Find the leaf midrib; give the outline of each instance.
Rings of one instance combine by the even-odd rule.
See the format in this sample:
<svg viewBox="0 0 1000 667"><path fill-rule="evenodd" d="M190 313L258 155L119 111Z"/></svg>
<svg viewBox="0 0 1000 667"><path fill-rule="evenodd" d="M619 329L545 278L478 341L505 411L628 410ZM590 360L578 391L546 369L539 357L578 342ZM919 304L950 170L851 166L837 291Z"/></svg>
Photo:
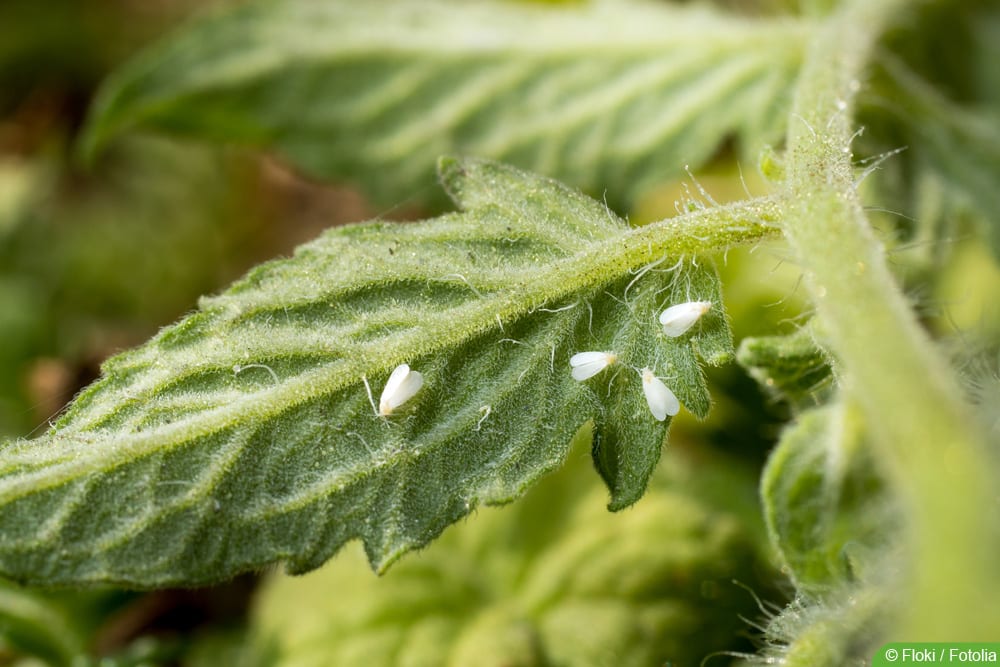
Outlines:
<svg viewBox="0 0 1000 667"><path fill-rule="evenodd" d="M502 18L512 22L492 34L492 43L441 39L441 32L381 25L378 35L383 41L373 45L369 33L348 32L336 41L289 39L278 30L271 34L256 35L261 43L280 45L270 58L261 57L259 63L245 71L255 75L279 70L288 63L303 60L310 63L335 61L351 57L372 55L375 45L379 54L407 57L417 54L437 54L451 58L462 58L481 55L507 57L514 53L538 57L562 57L595 53L642 58L688 47L706 48L706 33L710 33L712 42L751 51L763 45L772 46L778 38L803 38L815 22L801 16L737 17L700 8L686 9L659 7L650 12L595 11L591 8L583 12L537 6L536 14L545 21L524 22L530 16L519 9ZM499 3L487 13L470 12L474 16L497 23L496 9L505 7ZM323 31L338 23L328 14L325 22L308 22ZM605 17L615 23L600 30L594 30L595 21ZM301 25L302 17L286 15L281 19L295 26ZM647 17L662 26L669 26L671 31L651 29ZM357 17L364 12L351 11L346 14L357 23L365 23ZM451 25L473 23L468 15ZM466 7L457 14L470 13ZM398 30L390 32L384 30L393 27ZM235 60L219 60L228 64Z"/></svg>
<svg viewBox="0 0 1000 667"><path fill-rule="evenodd" d="M546 38L554 31L530 30L526 38L524 32L505 27L495 44L483 47L447 39L413 39L425 33L405 30L397 33L382 34L376 48L366 36L358 43L341 40L310 40L306 49L301 40L292 43L279 32L270 42L282 47L268 52L252 51L254 57L224 58L189 75L165 99L157 87L129 91L142 76L125 76L126 72L141 72L164 55L179 49L179 42L168 43L118 76L125 84L113 95L99 100L83 141L88 151L97 149L113 132L138 124L172 108L176 99L209 91L216 92L257 79L276 76L302 61L313 67L359 58L371 58L376 49L379 58L393 58L407 63L422 62L428 59L449 60L487 58L509 63L513 55L524 68L551 61L578 62L581 54L602 60L621 59L648 62L686 52L733 51L747 53L784 49L797 54L814 25L808 19L792 16L734 20L724 15L698 10L670 10L636 11L634 20L614 23L628 28L596 31L573 29L578 24L585 28L604 17L614 21L622 12L600 9L581 12L547 9L538 13L560 29L561 40ZM114 112L122 97L144 100L141 104L131 104L131 112L123 119ZM646 14L674 30L667 33L649 30ZM712 34L710 44L706 44L705 32ZM677 24L687 25L687 30L677 30Z"/></svg>

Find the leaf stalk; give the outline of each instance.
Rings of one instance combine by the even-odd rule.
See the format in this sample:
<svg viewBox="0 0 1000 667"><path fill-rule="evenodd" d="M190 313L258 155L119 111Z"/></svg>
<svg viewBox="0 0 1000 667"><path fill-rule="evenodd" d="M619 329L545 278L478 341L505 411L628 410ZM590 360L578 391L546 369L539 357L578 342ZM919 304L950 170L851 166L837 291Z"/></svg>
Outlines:
<svg viewBox="0 0 1000 667"><path fill-rule="evenodd" d="M855 183L850 146L853 135L850 112L862 84L861 77L880 32L907 3L900 0L852 0L827 22L810 49L798 83L788 141L785 232L805 272L807 287L844 373L844 387L863 407L878 449L877 453L909 512L907 568L899 638L924 641L989 639L1000 625L1000 609L989 596L999 590L990 538L993 500L985 441L951 369L921 327L888 269L884 250L867 221Z"/></svg>

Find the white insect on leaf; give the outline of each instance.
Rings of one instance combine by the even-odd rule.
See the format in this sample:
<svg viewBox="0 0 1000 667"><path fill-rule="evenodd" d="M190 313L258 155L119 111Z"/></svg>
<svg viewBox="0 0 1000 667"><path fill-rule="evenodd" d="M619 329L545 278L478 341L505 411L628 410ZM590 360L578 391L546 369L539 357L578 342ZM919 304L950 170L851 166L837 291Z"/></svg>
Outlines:
<svg viewBox="0 0 1000 667"><path fill-rule="evenodd" d="M655 418L659 421L664 421L666 417L676 415L680 409L680 403L671 390L648 368L644 368L641 372L644 393L650 410Z"/></svg>
<svg viewBox="0 0 1000 667"><path fill-rule="evenodd" d="M423 377L421 373L411 370L407 364L401 364L392 371L380 396L378 414L382 416L389 416L396 409L415 395L423 385Z"/></svg>
<svg viewBox="0 0 1000 667"><path fill-rule="evenodd" d="M693 301L672 306L663 311L660 315L659 320L663 327L664 334L670 337L679 337L685 333L706 313L712 308L712 302L706 301Z"/></svg>
<svg viewBox="0 0 1000 667"><path fill-rule="evenodd" d="M605 368L617 362L617 354L612 352L588 351L578 353L572 356L570 360L570 364L572 368L572 377L576 380L581 382L594 376L600 372Z"/></svg>

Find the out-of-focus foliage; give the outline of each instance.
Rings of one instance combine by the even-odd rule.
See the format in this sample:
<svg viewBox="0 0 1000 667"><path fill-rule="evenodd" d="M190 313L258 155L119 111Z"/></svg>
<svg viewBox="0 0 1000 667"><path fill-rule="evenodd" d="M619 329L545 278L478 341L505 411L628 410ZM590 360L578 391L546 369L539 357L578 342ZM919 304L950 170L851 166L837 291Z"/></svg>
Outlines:
<svg viewBox="0 0 1000 667"><path fill-rule="evenodd" d="M548 6L527 2L466 2L459 0L377 0L321 3L286 0L250 3L195 25L123 68L104 88L87 123L86 146L95 151L127 129L154 129L182 136L234 142L276 150L312 175L354 181L377 200L391 202L403 196L432 195L433 159L442 154L468 154L497 159L558 178L625 206L662 179L705 164L727 140L751 157L767 142L780 140L792 83L812 26L791 16L765 17L720 11L706 5L594 0Z"/></svg>
<svg viewBox="0 0 1000 667"><path fill-rule="evenodd" d="M256 176L230 158L150 140L123 143L87 173L75 166L73 140L90 95L108 68L177 17L183 7L132 12L110 3L57 1L44 4L13 0L0 6L0 341L0 434L24 433L46 419L94 372L95 365L110 352L147 336L158 324L187 310L195 297L219 284L266 250L253 238L263 221L232 188L248 188Z"/></svg>
<svg viewBox="0 0 1000 667"><path fill-rule="evenodd" d="M843 399L814 411L803 410L834 396L826 360L806 334L798 269L776 243L717 257L734 334L756 376L780 391L761 391L737 365L711 371L712 419L703 424L682 413L672 427L672 443L649 496L620 516L608 516L585 451L575 453L572 466L514 506L479 513L382 579L373 577L353 552L306 579L271 573L211 589L140 594L114 590L46 592L0 584L0 664L82 665L101 656L103 667L142 665L296 664L409 643L431 660L505 658L518 665L559 658L570 664L623 664L666 656L690 665L717 647L751 651L735 634L758 634L736 616L741 613L762 626L760 658L793 665L862 664L867 646L892 620L901 555L893 551L897 509ZM105 357L145 340L254 263L283 253L338 221L414 216L412 203L436 188L415 186L432 166L404 153L398 180L377 153L355 174L351 155L330 155L328 145L294 139L332 119L320 117L273 142L312 166L336 161L335 174L367 181L394 208L374 210L357 192L305 182L284 167L230 147L123 135L87 170L74 157L81 126L99 83L130 56L206 3L193 0L5 0L0 3L0 436L27 436L94 378ZM970 399L995 442L1000 430L997 348L1000 313L996 304L1000 153L1000 12L993 1L914 3L894 26L862 87L857 173L893 265L930 330L949 337ZM706 15L733 14L738 25L768 28L767 35L799 38L765 43L754 59L738 45L704 56L702 74L677 85L689 107L668 96L647 108L640 85L629 98L617 78L580 74L601 100L635 120L672 119L689 133L668 138L672 151L652 151L647 122L624 123L616 133L573 132L557 114L531 116L540 141L519 144L538 169L592 186L613 204L638 196L632 220L656 220L685 209L699 186L689 179L661 183L682 171L688 147L698 180L718 202L767 192L751 161L763 140L779 141L806 25L818 25L837 4L834 0L718 0ZM763 553L762 509L778 564L797 586L793 602L777 611L773 572L756 566ZM744 465L759 473L789 414L788 398L799 420L782 437L764 473L763 506L749 494ZM726 586L731 576L749 585L776 614L761 620L750 597ZM471 75L504 62L458 58L454 68ZM615 118L550 94L590 118L589 131ZM232 102L235 118L250 112L228 91L203 90L198 95ZM781 179L780 144L764 158L767 178ZM561 82L572 61L552 72L539 65L536 76ZM286 99L308 108L309 90L291 88ZM420 125L436 98L428 94L424 114L397 113ZM551 139L576 136L555 158ZM213 126L192 108L188 125ZM532 87L514 82L508 104ZM498 145L456 130L474 146ZM583 6L584 0L552 0L555 7ZM398 59L388 73L419 65ZM684 47L728 43L717 36ZM347 143L362 152L367 144L353 134ZM793 24L779 25L785 13L798 14ZM503 116L488 104L482 118ZM445 141L431 132L426 147Z"/></svg>
<svg viewBox="0 0 1000 667"><path fill-rule="evenodd" d="M986 237L995 254L1000 255L1000 190L996 186L1000 170L1000 84L995 64L1000 58L1000 10L995 3L979 0L964 2L918 3L888 36L874 64L873 74L862 97L860 153L871 158L863 167L874 166L872 159L901 149L903 153L877 164L874 176L883 206L891 216L899 235L907 244L908 273L916 280L927 280L926 272L936 271L947 256L950 241L971 229Z"/></svg>
<svg viewBox="0 0 1000 667"><path fill-rule="evenodd" d="M34 179L30 193L16 193L30 202L12 202L0 214L7 214L0 250L0 334L5 340L0 357L6 388L0 420L0 431L13 433L30 428L56 410L80 380L87 380L97 362L115 350L150 334L158 322L171 319L189 308L194 298L230 277L239 268L241 248L257 255L261 216L226 192L226 185L252 178L248 172L222 157L148 140L127 145L107 160L99 174L80 174L59 156L21 158L16 177ZM54 388L63 392L38 411L32 408ZM45 360L70 359L71 365Z"/></svg>

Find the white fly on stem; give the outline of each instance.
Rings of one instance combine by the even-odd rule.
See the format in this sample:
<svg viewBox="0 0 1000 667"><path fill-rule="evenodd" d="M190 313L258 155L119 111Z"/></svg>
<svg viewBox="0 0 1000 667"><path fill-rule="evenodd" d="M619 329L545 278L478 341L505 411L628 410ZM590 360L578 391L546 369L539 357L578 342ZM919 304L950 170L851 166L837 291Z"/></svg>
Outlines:
<svg viewBox="0 0 1000 667"><path fill-rule="evenodd" d="M670 337L679 337L685 333L706 313L712 308L712 301L693 301L672 306L663 311L659 316L659 320L663 327L664 334Z"/></svg>
<svg viewBox="0 0 1000 667"><path fill-rule="evenodd" d="M367 378L362 377L368 396L373 408L378 416L385 417L391 415L393 411L410 399L419 391L423 384L423 377L421 373L411 370L407 363L396 367L391 373L381 394L377 411L375 408Z"/></svg>
<svg viewBox="0 0 1000 667"><path fill-rule="evenodd" d="M679 401L670 389L647 367L640 370L643 386L643 390L649 408L655 419L659 421L665 421L666 417L678 414L680 407Z"/></svg>
<svg viewBox="0 0 1000 667"><path fill-rule="evenodd" d="M595 376L607 367L617 362L617 354L612 352L588 351L578 353L572 356L570 360L570 364L572 368L572 377L576 380L581 382Z"/></svg>

